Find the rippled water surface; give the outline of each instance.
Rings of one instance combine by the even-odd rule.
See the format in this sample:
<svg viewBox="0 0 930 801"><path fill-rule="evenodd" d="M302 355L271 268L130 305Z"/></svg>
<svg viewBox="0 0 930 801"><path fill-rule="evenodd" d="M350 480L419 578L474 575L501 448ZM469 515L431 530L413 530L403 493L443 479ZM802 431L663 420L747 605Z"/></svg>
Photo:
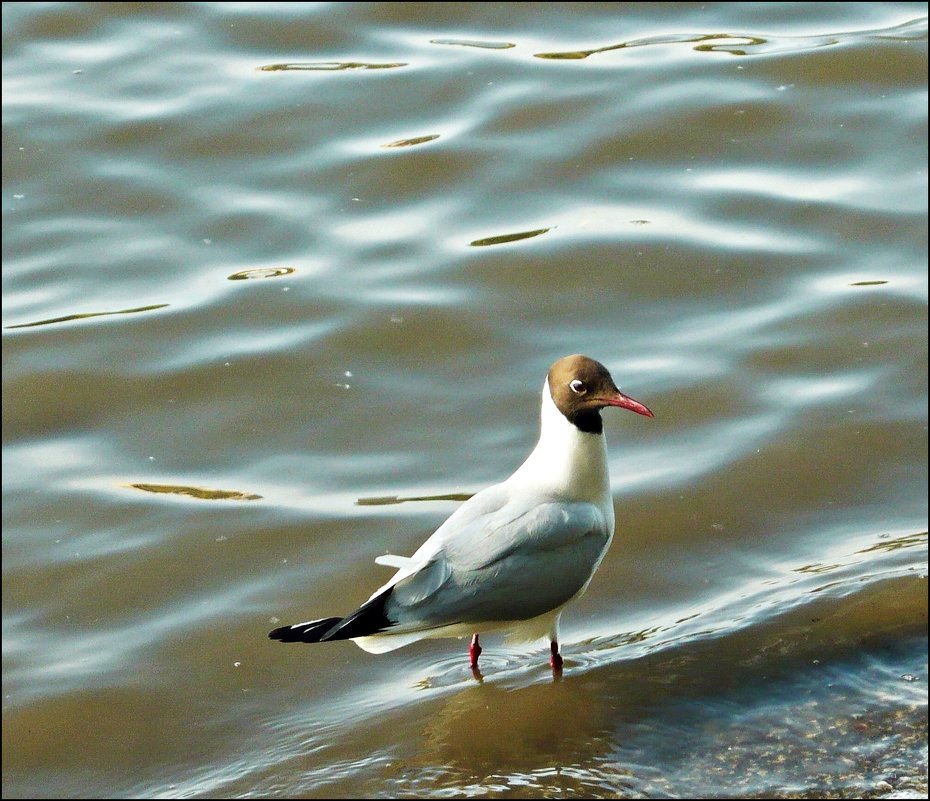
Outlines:
<svg viewBox="0 0 930 801"><path fill-rule="evenodd" d="M3 8L3 797L381 796L924 796L927 788L927 7L924 3L786 4L150 4L14 3ZM433 641L374 657L347 643L289 647L266 639L274 625L349 612L391 574L373 560L383 553L409 554L468 495L509 475L535 443L541 382L552 360L579 351L605 362L622 388L654 409L656 420L618 413L605 415L618 533L587 594L562 616L566 672L554 682L543 650L486 637L482 681L472 677L461 640Z"/></svg>

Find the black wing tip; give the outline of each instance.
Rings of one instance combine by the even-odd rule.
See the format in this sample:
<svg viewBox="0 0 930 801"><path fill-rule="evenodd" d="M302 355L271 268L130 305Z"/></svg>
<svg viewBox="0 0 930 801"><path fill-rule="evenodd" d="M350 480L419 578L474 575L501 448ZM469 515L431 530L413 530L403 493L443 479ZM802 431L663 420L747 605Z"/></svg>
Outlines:
<svg viewBox="0 0 930 801"><path fill-rule="evenodd" d="M394 626L395 622L388 618L385 611L385 606L392 593L393 588L389 588L384 592L370 600L353 613L337 622L321 635L321 641L353 639L358 637L371 636L385 631Z"/></svg>
<svg viewBox="0 0 930 801"><path fill-rule="evenodd" d="M283 627L277 628L268 633L268 637L273 640L286 641L290 641L290 637L292 632L292 626L285 626Z"/></svg>
<svg viewBox="0 0 930 801"><path fill-rule="evenodd" d="M337 617L331 617L277 628L268 633L269 639L285 642L295 642L312 643L319 642L328 631L344 619Z"/></svg>
<svg viewBox="0 0 930 801"><path fill-rule="evenodd" d="M335 617L325 618L277 628L268 633L269 639L285 642L313 643L334 640L343 640L372 635L383 632L396 624L386 616L385 605L392 592L391 587L382 594L368 601L353 613L345 618Z"/></svg>

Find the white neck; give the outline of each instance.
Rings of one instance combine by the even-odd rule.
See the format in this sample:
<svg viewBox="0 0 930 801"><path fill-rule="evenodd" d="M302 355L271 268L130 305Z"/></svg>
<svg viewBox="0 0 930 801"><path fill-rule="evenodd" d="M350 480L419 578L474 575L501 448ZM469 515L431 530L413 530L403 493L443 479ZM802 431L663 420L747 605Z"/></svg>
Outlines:
<svg viewBox="0 0 930 801"><path fill-rule="evenodd" d="M587 501L595 503L613 518L605 437L603 433L596 434L582 432L561 413L553 402L547 380L543 386L540 437L534 450L508 481L567 500Z"/></svg>

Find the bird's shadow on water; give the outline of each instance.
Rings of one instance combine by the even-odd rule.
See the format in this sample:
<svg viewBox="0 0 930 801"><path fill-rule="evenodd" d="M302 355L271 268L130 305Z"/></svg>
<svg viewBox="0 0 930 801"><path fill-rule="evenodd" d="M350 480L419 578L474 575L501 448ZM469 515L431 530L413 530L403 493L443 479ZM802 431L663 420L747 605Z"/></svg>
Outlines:
<svg viewBox="0 0 930 801"><path fill-rule="evenodd" d="M592 742L607 738L611 734L610 712L596 688L581 688L553 677L550 671L549 681L530 685L516 692L501 683L484 682L476 683L443 699L424 721L421 743L416 756L426 764L440 764L452 767L465 765L469 771L492 773L502 765L507 765L509 770L531 769L539 764L540 755L560 756L589 748Z"/></svg>

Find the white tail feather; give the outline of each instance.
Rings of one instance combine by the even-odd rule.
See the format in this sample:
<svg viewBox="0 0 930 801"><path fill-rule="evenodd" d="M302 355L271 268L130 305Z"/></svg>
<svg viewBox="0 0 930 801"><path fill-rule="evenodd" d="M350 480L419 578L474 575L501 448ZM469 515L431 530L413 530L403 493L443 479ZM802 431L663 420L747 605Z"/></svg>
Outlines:
<svg viewBox="0 0 930 801"><path fill-rule="evenodd" d="M375 558L375 563L384 566L400 569L411 568L416 564L413 559L396 555L386 554Z"/></svg>

